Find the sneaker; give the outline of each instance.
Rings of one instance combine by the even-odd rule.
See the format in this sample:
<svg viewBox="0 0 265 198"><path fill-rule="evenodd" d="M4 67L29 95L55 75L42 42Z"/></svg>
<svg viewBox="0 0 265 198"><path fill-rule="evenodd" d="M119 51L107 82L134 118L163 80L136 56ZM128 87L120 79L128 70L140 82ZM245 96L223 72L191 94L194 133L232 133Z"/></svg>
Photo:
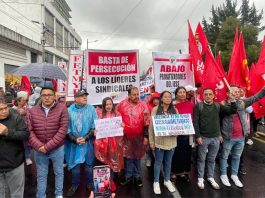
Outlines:
<svg viewBox="0 0 265 198"><path fill-rule="evenodd" d="M57 196L55 197L57 198L63 198L63 196L61 195Z"/></svg>
<svg viewBox="0 0 265 198"><path fill-rule="evenodd" d="M207 178L207 180L211 185L213 188L217 190L221 188L220 187L216 182L214 179L215 178Z"/></svg>
<svg viewBox="0 0 265 198"><path fill-rule="evenodd" d="M176 191L176 189L170 180L166 181L164 181L164 186L166 186L168 190L172 193Z"/></svg>
<svg viewBox="0 0 265 198"><path fill-rule="evenodd" d="M198 178L197 185L199 189L203 190L204 188L204 179L202 178Z"/></svg>
<svg viewBox="0 0 265 198"><path fill-rule="evenodd" d="M135 178L135 183L138 187L142 187L143 186L142 179L140 177L136 177L138 178Z"/></svg>
<svg viewBox="0 0 265 198"><path fill-rule="evenodd" d="M126 178L124 177L122 181L119 183L124 186L129 184L132 183L132 177Z"/></svg>
<svg viewBox="0 0 265 198"><path fill-rule="evenodd" d="M231 175L231 178L234 183L237 187L242 188L243 186L243 185L239 179L237 175Z"/></svg>
<svg viewBox="0 0 265 198"><path fill-rule="evenodd" d="M29 158L26 159L26 164L27 166L32 165L32 160Z"/></svg>
<svg viewBox="0 0 265 198"><path fill-rule="evenodd" d="M220 177L221 181L223 184L224 185L228 187L232 186L231 185L227 176L228 175L221 175Z"/></svg>
<svg viewBox="0 0 265 198"><path fill-rule="evenodd" d="M239 171L240 174L244 175L248 174L247 173L246 169L243 168L242 167Z"/></svg>
<svg viewBox="0 0 265 198"><path fill-rule="evenodd" d="M67 192L67 197L71 197L74 196L79 186L75 186L73 184Z"/></svg>
<svg viewBox="0 0 265 198"><path fill-rule="evenodd" d="M253 141L250 139L248 139L246 143L246 144L250 146L253 145Z"/></svg>
<svg viewBox="0 0 265 198"><path fill-rule="evenodd" d="M159 182L154 182L153 185L153 189L155 194L161 194L160 186Z"/></svg>
<svg viewBox="0 0 265 198"><path fill-rule="evenodd" d="M148 159L146 161L146 167L151 167L151 161L152 160Z"/></svg>

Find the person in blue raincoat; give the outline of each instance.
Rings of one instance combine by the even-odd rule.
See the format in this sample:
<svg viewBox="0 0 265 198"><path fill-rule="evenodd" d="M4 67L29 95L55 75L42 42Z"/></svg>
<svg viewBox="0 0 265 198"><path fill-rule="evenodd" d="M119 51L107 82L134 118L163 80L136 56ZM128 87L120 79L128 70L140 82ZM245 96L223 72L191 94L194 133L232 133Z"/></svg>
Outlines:
<svg viewBox="0 0 265 198"><path fill-rule="evenodd" d="M93 163L95 158L94 153L94 148L93 144L94 138L94 130L95 126L93 121L97 119L97 114L95 108L87 103L87 97L88 93L83 90L78 92L74 94L75 99L75 103L71 105L68 109L69 115L69 124L65 146L65 159L67 164L68 170L72 170L72 185L68 191L66 196L73 196L78 188L80 183L80 165L84 163L85 167L86 179L86 186L88 191L91 191L93 188Z"/></svg>

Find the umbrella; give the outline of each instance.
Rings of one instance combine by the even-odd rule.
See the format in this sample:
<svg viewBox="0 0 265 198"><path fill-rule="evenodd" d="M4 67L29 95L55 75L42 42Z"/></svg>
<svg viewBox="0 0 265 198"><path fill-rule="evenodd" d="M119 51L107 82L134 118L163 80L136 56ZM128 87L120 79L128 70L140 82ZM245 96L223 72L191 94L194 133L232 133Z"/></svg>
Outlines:
<svg viewBox="0 0 265 198"><path fill-rule="evenodd" d="M17 75L26 76L44 78L48 78L57 79L66 80L66 71L62 68L56 65L49 63L43 62L45 63L33 63L19 67L9 72Z"/></svg>

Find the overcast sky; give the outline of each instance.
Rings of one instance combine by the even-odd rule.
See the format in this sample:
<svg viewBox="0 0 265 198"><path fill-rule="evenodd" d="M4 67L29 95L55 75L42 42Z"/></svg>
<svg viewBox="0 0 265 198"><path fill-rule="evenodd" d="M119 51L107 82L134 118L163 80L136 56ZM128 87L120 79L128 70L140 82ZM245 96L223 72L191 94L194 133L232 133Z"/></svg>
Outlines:
<svg viewBox="0 0 265 198"><path fill-rule="evenodd" d="M226 0L137 0L65 0L73 12L70 13L72 17L71 21L74 28L82 38L82 49L85 49L88 41L88 49L122 50L139 49L140 65L141 71L145 70L152 63L152 52L178 52L180 49L183 53L187 53L188 45L188 35L187 20L190 20L193 31L196 29L197 23L202 21L203 15L207 19L211 16L210 12L212 5L217 6L221 5ZM256 8L260 10L265 8L265 0L250 0L251 4L255 2ZM264 34L264 30L259 38L262 39ZM265 13L263 20L265 23ZM242 2L238 1L239 5ZM96 42L92 41L99 40Z"/></svg>

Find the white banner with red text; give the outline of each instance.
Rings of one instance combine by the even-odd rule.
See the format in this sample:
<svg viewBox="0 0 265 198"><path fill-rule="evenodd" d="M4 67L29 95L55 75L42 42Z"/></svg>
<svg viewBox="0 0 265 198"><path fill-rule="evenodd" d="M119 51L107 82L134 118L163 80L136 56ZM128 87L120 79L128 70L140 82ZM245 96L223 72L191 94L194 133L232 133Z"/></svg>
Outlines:
<svg viewBox="0 0 265 198"><path fill-rule="evenodd" d="M80 90L81 89L87 89L86 88L86 67L82 66L84 65L84 61L83 56L84 52L80 50L71 50L69 58L69 65L67 75L67 85L66 100L69 101L74 101L74 94ZM82 84L82 88L81 88L81 84Z"/></svg>
<svg viewBox="0 0 265 198"><path fill-rule="evenodd" d="M67 89L66 85L66 81L64 81L60 79L58 79L57 84L58 82L57 87L58 85L57 90L57 91L60 97L61 96L65 96L66 94L66 89ZM66 72L68 71L67 67L66 62L58 62L58 66L65 70L66 70Z"/></svg>
<svg viewBox="0 0 265 198"><path fill-rule="evenodd" d="M189 54L166 53L158 52L153 52L154 75L155 77L155 90L160 93L166 90L171 92L174 96L173 92L174 93L177 87L182 86L190 85L194 87L194 78L191 63L191 59Z"/></svg>
<svg viewBox="0 0 265 198"><path fill-rule="evenodd" d="M115 104L126 98L128 94L128 87L133 86L139 87L139 71L138 54L138 50L115 51L101 50L92 50L88 49L90 50L85 51L85 59L87 70L87 90L89 94L89 98L88 103L94 105L102 103L102 99L106 97L111 97Z"/></svg>

